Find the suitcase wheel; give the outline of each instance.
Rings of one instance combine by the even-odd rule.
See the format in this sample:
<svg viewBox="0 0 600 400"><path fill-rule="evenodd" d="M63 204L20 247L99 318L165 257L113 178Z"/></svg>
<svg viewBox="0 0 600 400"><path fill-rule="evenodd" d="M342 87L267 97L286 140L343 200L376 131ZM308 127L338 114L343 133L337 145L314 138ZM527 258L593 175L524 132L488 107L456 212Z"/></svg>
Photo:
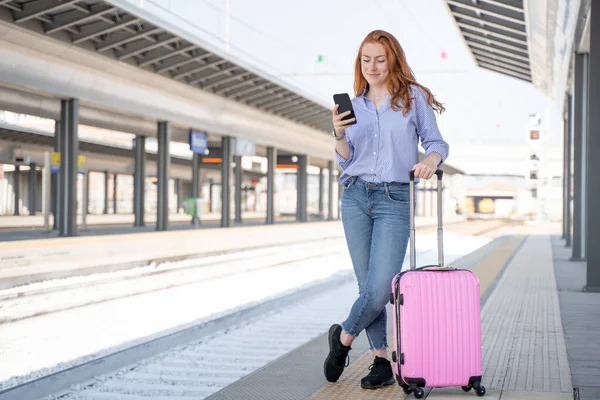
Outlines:
<svg viewBox="0 0 600 400"><path fill-rule="evenodd" d="M486 394L486 390L484 386L479 383L475 385L475 392L478 397L481 397L485 395ZM462 386L463 391L468 392L474 387L471 385L467 385L469 386Z"/></svg>
<svg viewBox="0 0 600 400"><path fill-rule="evenodd" d="M415 388L414 394L415 398L420 399L424 397L424 390L421 388L417 388L416 390Z"/></svg>

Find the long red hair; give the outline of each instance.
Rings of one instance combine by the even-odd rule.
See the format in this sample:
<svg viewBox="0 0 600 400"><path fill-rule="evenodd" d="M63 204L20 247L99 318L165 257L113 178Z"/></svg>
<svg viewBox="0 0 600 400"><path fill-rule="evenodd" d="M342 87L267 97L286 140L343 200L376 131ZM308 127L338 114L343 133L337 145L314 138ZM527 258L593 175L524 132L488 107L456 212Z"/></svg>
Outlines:
<svg viewBox="0 0 600 400"><path fill-rule="evenodd" d="M412 93L410 85L414 85L420 88L426 93L428 102L435 110L441 113L446 109L435 99L430 90L418 83L412 71L407 62L404 51L396 38L389 33L381 30L376 30L369 33L362 42L355 63L355 80L354 84L355 94L357 97L364 89L368 90L369 85L362 73L361 60L363 46L367 43L379 43L384 47L386 54L390 71L387 86L388 90L391 95L391 106L396 111L403 110L404 115L410 111L412 103Z"/></svg>

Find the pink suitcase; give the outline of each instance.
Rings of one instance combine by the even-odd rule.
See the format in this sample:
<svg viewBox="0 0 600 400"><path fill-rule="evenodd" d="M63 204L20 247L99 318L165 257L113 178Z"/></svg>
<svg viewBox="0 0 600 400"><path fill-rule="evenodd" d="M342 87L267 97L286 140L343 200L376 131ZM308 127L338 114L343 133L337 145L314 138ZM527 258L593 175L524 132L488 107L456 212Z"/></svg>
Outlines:
<svg viewBox="0 0 600 400"><path fill-rule="evenodd" d="M485 396L485 387L481 385L482 375L482 363L479 279L471 272L444 266L443 255L442 192L442 171L438 169L436 173L438 180L438 265L415 268L416 261L414 215L414 172L410 172L410 269L395 276L392 282L391 302L394 306L393 319L394 337L393 366L397 381L407 394L414 392L415 398L423 398L424 392L423 387L436 387L461 386L465 392L474 388L478 396Z"/></svg>

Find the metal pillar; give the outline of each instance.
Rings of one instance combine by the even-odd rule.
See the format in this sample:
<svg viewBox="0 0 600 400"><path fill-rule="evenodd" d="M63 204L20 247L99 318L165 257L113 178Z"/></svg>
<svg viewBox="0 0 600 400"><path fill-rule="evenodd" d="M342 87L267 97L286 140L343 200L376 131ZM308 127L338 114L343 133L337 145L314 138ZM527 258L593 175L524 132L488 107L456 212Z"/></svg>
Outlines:
<svg viewBox="0 0 600 400"><path fill-rule="evenodd" d="M600 238L600 207L595 206L600 202L600 179L598 179L598 171L600 171L600 159L598 155L600 151L600 112L589 112L587 135L586 176L586 208L587 212L586 235L587 281L586 291L600 292L600 246L598 246L598 238ZM589 71L600 71L600 7L591 6L590 19L590 46ZM589 72L589 97L588 110L600 110L600 74Z"/></svg>
<svg viewBox="0 0 600 400"><path fill-rule="evenodd" d="M53 225L53 230L58 230L60 222L60 191L59 187L60 183L60 170L58 172L51 174L51 191L52 201ZM61 149L61 139L62 125L60 121L55 121L54 146L54 151L60 153Z"/></svg>
<svg viewBox="0 0 600 400"><path fill-rule="evenodd" d="M304 155L300 155L298 158L297 187L297 220L301 222L305 222L308 220L307 215L307 202L308 182L307 178L308 156Z"/></svg>
<svg viewBox="0 0 600 400"><path fill-rule="evenodd" d="M565 128L566 132L566 148L568 149L566 153L567 156L566 161L567 162L566 169L567 184L566 203L566 246L570 247L572 243L572 223L571 219L572 215L571 210L571 201L572 171L572 140L573 102L572 94L567 94L567 123Z"/></svg>
<svg viewBox="0 0 600 400"><path fill-rule="evenodd" d="M171 129L169 121L162 121L158 123L158 143L157 176L158 180L157 195L157 221L156 230L160 231L164 231L168 230L168 215L169 211L168 202L169 171L170 161L170 157L169 148L171 136Z"/></svg>
<svg viewBox="0 0 600 400"><path fill-rule="evenodd" d="M222 165L221 190L222 194L221 198L222 202L221 213L221 227L231 227L230 206L230 181L231 171L232 149L232 138L229 136L222 136Z"/></svg>
<svg viewBox="0 0 600 400"><path fill-rule="evenodd" d="M329 221L333 220L333 209L334 203L333 199L334 189L334 173L333 175L334 161L328 161L328 219Z"/></svg>
<svg viewBox="0 0 600 400"><path fill-rule="evenodd" d="M277 157L277 149L273 147L267 147L267 162L268 166L267 175L267 211L266 224L274 224L275 220L274 216L275 214L274 200L275 184L276 163Z"/></svg>
<svg viewBox="0 0 600 400"><path fill-rule="evenodd" d="M83 182L82 186L83 190L82 197L82 204L81 213L82 219L81 230L86 231L87 229L87 219L89 199L89 172L86 171L83 175Z"/></svg>
<svg viewBox="0 0 600 400"><path fill-rule="evenodd" d="M137 135L135 139L134 152L134 161L135 165L134 172L134 212L135 218L134 227L140 227L145 226L144 216L145 206L145 166L146 162L145 145L146 137Z"/></svg>
<svg viewBox="0 0 600 400"><path fill-rule="evenodd" d="M37 184L36 163L30 163L29 180L29 215L35 215L37 206Z"/></svg>
<svg viewBox="0 0 600 400"><path fill-rule="evenodd" d="M191 198L198 198L200 190L199 191L200 184L199 186L199 181L200 155L197 153L193 153L192 164L192 189Z"/></svg>
<svg viewBox="0 0 600 400"><path fill-rule="evenodd" d="M583 242L585 221L584 206L585 205L584 198L585 183L584 168L584 131L587 127L588 112L587 105L588 63L588 54L575 54L574 105L573 115L574 119L573 145L574 149L574 172L573 215L573 224L572 257L572 261L582 261L585 259Z"/></svg>
<svg viewBox="0 0 600 400"><path fill-rule="evenodd" d="M566 239L568 227L567 224L567 215L568 193L568 187L567 185L568 179L567 162L569 149L568 144L568 129L567 118L564 116L563 121L563 162L562 193L562 239ZM566 102L565 107L566 109Z"/></svg>
<svg viewBox="0 0 600 400"><path fill-rule="evenodd" d="M318 206L318 211L319 217L323 219L324 217L324 198L323 194L324 188L324 179L323 170L321 167L319 170L319 185Z"/></svg>
<svg viewBox="0 0 600 400"><path fill-rule="evenodd" d="M118 178L118 174L114 174L113 177L113 214L117 214L118 212L118 195L117 197L118 189L118 184L117 186Z"/></svg>
<svg viewBox="0 0 600 400"><path fill-rule="evenodd" d="M51 189L51 157L50 152L44 152L44 166L42 170L42 211L44 222L44 231L49 233L50 227L50 220L51 198L52 194Z"/></svg>
<svg viewBox="0 0 600 400"><path fill-rule="evenodd" d="M78 99L61 100L61 137L60 190L60 216L59 232L60 236L75 236L77 233L77 184L78 162L78 119L79 103Z"/></svg>
<svg viewBox="0 0 600 400"><path fill-rule="evenodd" d="M199 172L200 164L200 154L196 153L193 153L192 162L192 180L191 197L195 199L200 197L200 187L199 182L200 170ZM198 215L200 211L196 208L196 215L192 217L191 223L198 227L200 220Z"/></svg>
<svg viewBox="0 0 600 400"><path fill-rule="evenodd" d="M213 197L214 181L211 177L209 180L209 211L210 213L214 212L214 208Z"/></svg>
<svg viewBox="0 0 600 400"><path fill-rule="evenodd" d="M14 173L13 178L14 202L14 213L12 213L16 216L20 215L19 205L20 201L20 167L19 165L15 165Z"/></svg>
<svg viewBox="0 0 600 400"><path fill-rule="evenodd" d="M103 214L108 214L108 202L109 182L109 172L105 170L104 175L104 203Z"/></svg>
<svg viewBox="0 0 600 400"><path fill-rule="evenodd" d="M242 156L236 154L233 158L235 165L234 175L235 189L235 222L238 223L242 222L241 213L242 215L242 209L241 205L242 201Z"/></svg>
<svg viewBox="0 0 600 400"><path fill-rule="evenodd" d="M180 179L176 178L174 182L175 184L176 204L176 213L178 213L181 208L181 190L182 190L181 186L182 184Z"/></svg>

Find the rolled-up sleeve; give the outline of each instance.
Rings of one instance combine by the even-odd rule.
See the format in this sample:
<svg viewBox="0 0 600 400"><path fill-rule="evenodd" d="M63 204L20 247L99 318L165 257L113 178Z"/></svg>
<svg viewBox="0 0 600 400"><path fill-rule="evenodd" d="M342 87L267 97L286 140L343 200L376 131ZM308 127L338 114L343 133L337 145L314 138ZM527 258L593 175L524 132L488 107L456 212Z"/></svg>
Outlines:
<svg viewBox="0 0 600 400"><path fill-rule="evenodd" d="M353 159L354 155L354 147L347 134L346 136L350 149L350 154L348 159L347 160L342 157L337 151L334 146L334 152L336 160L340 168L340 169L345 170L351 163Z"/></svg>
<svg viewBox="0 0 600 400"><path fill-rule="evenodd" d="M417 133L421 139L422 146L425 151L425 158L433 152L440 154L442 159L440 165L446 160L449 154L449 145L444 140L438 127L434 110L429 104L425 93L418 88L414 88L415 107L417 124Z"/></svg>

